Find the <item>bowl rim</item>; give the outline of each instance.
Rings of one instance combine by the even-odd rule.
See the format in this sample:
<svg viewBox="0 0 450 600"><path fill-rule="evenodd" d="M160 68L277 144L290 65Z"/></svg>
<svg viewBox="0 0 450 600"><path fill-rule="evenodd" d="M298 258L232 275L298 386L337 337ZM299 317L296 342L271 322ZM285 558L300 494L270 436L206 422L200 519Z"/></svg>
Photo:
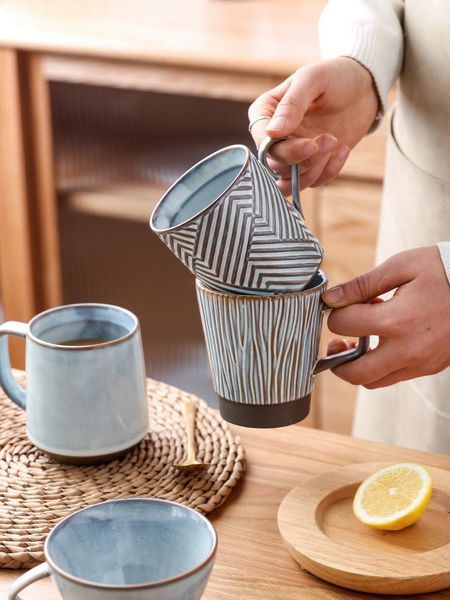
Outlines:
<svg viewBox="0 0 450 600"><path fill-rule="evenodd" d="M109 500L90 505L74 512L67 516L54 527L47 536L44 546L44 554L47 562L51 569L64 578L74 583L93 589L100 589L122 591L156 588L168 585L189 577L202 570L210 562L215 558L218 542L217 533L211 522L202 514L190 507L173 501L156 498L134 497ZM205 523L211 534L212 538L212 547L206 558L198 565L192 569L171 577L150 582L135 584L106 584L92 581L77 577L66 571L57 565L51 555L51 551L49 548L52 538L61 527L77 515L96 507L107 504L126 502L134 502L136 501L152 503L170 504L187 511L193 513Z"/></svg>

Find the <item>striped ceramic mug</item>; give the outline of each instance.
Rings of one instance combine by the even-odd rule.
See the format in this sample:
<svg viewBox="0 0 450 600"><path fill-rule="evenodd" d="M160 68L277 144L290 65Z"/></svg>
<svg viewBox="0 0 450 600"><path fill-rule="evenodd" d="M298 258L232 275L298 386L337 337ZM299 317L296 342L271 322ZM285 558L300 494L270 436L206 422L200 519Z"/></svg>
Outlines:
<svg viewBox="0 0 450 600"><path fill-rule="evenodd" d="M323 258L323 247L305 224L300 208L298 189L297 165L294 165L293 194L297 208L288 202L278 188L273 176L264 164L266 151L275 140L267 138L257 160L246 146L236 145L224 148L207 157L187 171L166 193L155 208L150 221L151 227L185 265L201 280L213 287L237 293L260 294L284 293L303 289L316 274Z"/></svg>
<svg viewBox="0 0 450 600"><path fill-rule="evenodd" d="M220 412L224 419L235 424L252 427L280 427L301 421L308 415L315 374L361 356L368 348L369 338L360 338L357 348L319 359L318 354L324 306L321 298L326 288L327 280L325 274L319 271L311 285L305 290L288 294L265 296L252 296L221 293L208 287L197 279L197 294L214 387L219 399Z"/></svg>

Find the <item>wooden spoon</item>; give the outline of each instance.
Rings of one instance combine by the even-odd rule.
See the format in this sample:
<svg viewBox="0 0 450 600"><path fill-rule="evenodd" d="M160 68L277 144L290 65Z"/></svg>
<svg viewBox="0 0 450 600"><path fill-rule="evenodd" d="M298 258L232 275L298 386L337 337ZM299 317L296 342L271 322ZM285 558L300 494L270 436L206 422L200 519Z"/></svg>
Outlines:
<svg viewBox="0 0 450 600"><path fill-rule="evenodd" d="M195 439L195 419L197 408L196 403L183 399L182 410L186 426L188 447L187 458L183 463L172 465L179 470L186 470L207 469L210 465L210 464L199 461L196 456Z"/></svg>

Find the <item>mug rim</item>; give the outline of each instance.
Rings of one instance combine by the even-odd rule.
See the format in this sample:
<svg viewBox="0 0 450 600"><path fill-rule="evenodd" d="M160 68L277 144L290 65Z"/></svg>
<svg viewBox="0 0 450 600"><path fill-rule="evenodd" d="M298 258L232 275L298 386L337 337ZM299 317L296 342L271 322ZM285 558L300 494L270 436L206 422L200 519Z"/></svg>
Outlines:
<svg viewBox="0 0 450 600"><path fill-rule="evenodd" d="M229 192L232 187L241 176L250 161L251 152L249 148L243 144L234 144L220 149L208 155L196 163L187 170L178 178L175 181L164 194L158 202L152 212L149 223L151 230L158 234L163 234L172 232L185 227L190 223L206 213L213 206ZM162 228L158 228L154 223L155 218L162 204L174 188L187 177L189 176L192 171L213 158L218 155L234 149L240 149L245 151L246 155L245 161L237 174L226 188L205 207L194 215L179 224L170 227Z"/></svg>
<svg viewBox="0 0 450 600"><path fill-rule="evenodd" d="M78 351L100 349L120 343L132 337L138 329L139 323L137 316L129 310L119 306L105 303L73 303L50 308L34 316L29 322L27 328L27 335L34 343L46 347L61 350ZM122 336L102 343L79 346L73 346L47 342L41 339L32 333L32 327L42 318L44 318L50 314L71 308L105 308L114 310L118 312L124 313L132 319L133 323L133 327L129 332Z"/></svg>
<svg viewBox="0 0 450 600"><path fill-rule="evenodd" d="M50 532L45 540L44 549L45 558L50 567L57 573L66 579L72 582L89 588L124 591L155 588L171 584L186 578L202 570L215 556L217 550L218 542L217 532L212 524L205 516L188 506L173 501L157 498L132 497L108 500L87 506L68 515L55 526ZM175 576L151 582L135 584L105 584L91 581L77 577L69 573L57 565L51 557L49 547L52 537L61 526L80 513L101 505L124 502L134 502L136 501L154 502L173 505L180 507L200 518L205 523L211 534L212 538L212 547L206 558L198 565L192 569Z"/></svg>
<svg viewBox="0 0 450 600"><path fill-rule="evenodd" d="M196 287L210 294L224 298L241 299L256 301L263 300L274 301L278 299L306 295L316 292L322 288L326 287L328 280L325 272L320 269L316 272L315 276L319 275L322 277L322 281L317 285L313 287L309 287L306 289L286 293L262 294L241 294L225 291L220 291L214 288L209 287L207 283L196 277Z"/></svg>

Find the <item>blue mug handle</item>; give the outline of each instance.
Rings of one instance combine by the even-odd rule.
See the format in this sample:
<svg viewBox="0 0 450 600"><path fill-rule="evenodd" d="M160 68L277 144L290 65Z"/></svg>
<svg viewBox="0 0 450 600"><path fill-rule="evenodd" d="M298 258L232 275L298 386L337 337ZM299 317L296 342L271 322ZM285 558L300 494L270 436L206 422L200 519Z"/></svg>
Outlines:
<svg viewBox="0 0 450 600"><path fill-rule="evenodd" d="M12 372L10 361L8 346L8 336L12 335L25 338L27 333L28 325L20 322L10 321L0 325L0 386L14 403L19 407L24 410L26 409L26 391L16 381Z"/></svg>
<svg viewBox="0 0 450 600"><path fill-rule="evenodd" d="M292 194L293 204L304 220L304 216L301 204L299 186L299 168L298 164L291 164L291 176ZM271 175L273 175L276 179L276 175L270 168L267 161L267 153L271 146L281 141L288 139L289 138L285 137L275 139L269 136L266 136L259 146L258 153L258 160L264 165Z"/></svg>
<svg viewBox="0 0 450 600"><path fill-rule="evenodd" d="M18 596L19 592L25 589L29 585L37 581L46 577L50 576L50 572L47 563L42 563L23 574L16 580L12 584L9 589L8 594L7 600L21 600L20 596Z"/></svg>

